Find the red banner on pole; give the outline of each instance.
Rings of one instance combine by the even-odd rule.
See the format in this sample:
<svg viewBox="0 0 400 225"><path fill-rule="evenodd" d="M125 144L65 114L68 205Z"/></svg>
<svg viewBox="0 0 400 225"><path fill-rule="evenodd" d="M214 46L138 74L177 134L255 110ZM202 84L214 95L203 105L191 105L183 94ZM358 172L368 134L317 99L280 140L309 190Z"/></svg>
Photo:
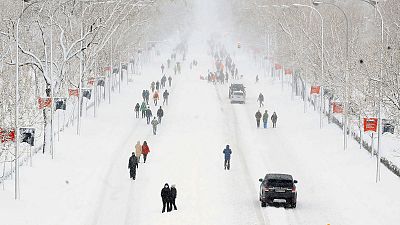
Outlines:
<svg viewBox="0 0 400 225"><path fill-rule="evenodd" d="M310 94L319 94L320 92L320 86L311 86L311 89Z"/></svg>
<svg viewBox="0 0 400 225"><path fill-rule="evenodd" d="M278 64L275 64L275 70L277 70L282 69L282 65Z"/></svg>
<svg viewBox="0 0 400 225"><path fill-rule="evenodd" d="M79 95L79 90L77 89L71 89L67 90L69 91L69 96L74 96L78 97Z"/></svg>
<svg viewBox="0 0 400 225"><path fill-rule="evenodd" d="M285 69L285 74L287 75L291 75L292 74L292 70L290 69Z"/></svg>
<svg viewBox="0 0 400 225"><path fill-rule="evenodd" d="M52 103L52 99L50 98L40 98L40 96L38 100L39 108L40 109L51 107Z"/></svg>
<svg viewBox="0 0 400 225"><path fill-rule="evenodd" d="M4 129L0 128L0 137L1 143L8 142L6 141L10 141L14 142L15 140L15 130L13 129Z"/></svg>
<svg viewBox="0 0 400 225"><path fill-rule="evenodd" d="M364 132L371 131L376 132L377 130L378 123L378 119L376 118L364 118Z"/></svg>
<svg viewBox="0 0 400 225"><path fill-rule="evenodd" d="M89 78L88 81L88 85L94 85L95 79L93 78Z"/></svg>
<svg viewBox="0 0 400 225"><path fill-rule="evenodd" d="M109 66L108 66L103 69L106 71L111 71L111 67Z"/></svg>
<svg viewBox="0 0 400 225"><path fill-rule="evenodd" d="M333 102L332 105L333 103L333 113L343 113L343 109L342 104L337 102Z"/></svg>

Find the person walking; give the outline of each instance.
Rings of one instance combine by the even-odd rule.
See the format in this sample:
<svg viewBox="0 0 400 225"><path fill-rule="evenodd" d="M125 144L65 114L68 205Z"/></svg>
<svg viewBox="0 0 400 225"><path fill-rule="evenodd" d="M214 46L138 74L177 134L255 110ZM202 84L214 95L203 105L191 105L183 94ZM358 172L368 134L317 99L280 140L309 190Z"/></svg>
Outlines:
<svg viewBox="0 0 400 225"><path fill-rule="evenodd" d="M154 80L151 84L151 89L153 93L155 89L155 83Z"/></svg>
<svg viewBox="0 0 400 225"><path fill-rule="evenodd" d="M142 151L144 162L145 164L146 162L148 153L150 152L149 147L147 144L147 141L144 141L142 147Z"/></svg>
<svg viewBox="0 0 400 225"><path fill-rule="evenodd" d="M278 118L276 113L275 111L271 117L272 122L273 124L273 128L276 128L277 117Z"/></svg>
<svg viewBox="0 0 400 225"><path fill-rule="evenodd" d="M176 204L175 201L176 203L177 191L176 187L173 183L173 185L171 185L171 200L170 198L171 204L171 211L173 206L174 211L175 210L177 210Z"/></svg>
<svg viewBox="0 0 400 225"><path fill-rule="evenodd" d="M166 89L163 93L163 106L164 104L168 105L168 101L169 93Z"/></svg>
<svg viewBox="0 0 400 225"><path fill-rule="evenodd" d="M267 110L265 110L265 111L262 118L263 118L263 124L264 128L267 128L267 124L269 117Z"/></svg>
<svg viewBox="0 0 400 225"><path fill-rule="evenodd" d="M140 111L142 112L142 118L145 118L146 116L147 105L145 101L143 101L140 107Z"/></svg>
<svg viewBox="0 0 400 225"><path fill-rule="evenodd" d="M161 196L163 205L162 212L163 214L167 208L167 212L170 212L170 201L171 191L169 187L168 183L165 183L165 184L161 191Z"/></svg>
<svg viewBox="0 0 400 225"><path fill-rule="evenodd" d="M130 178L134 180L135 180L136 176L136 168L138 168L137 158L136 157L134 152L132 152L132 154L130 158L129 159L128 168L130 171Z"/></svg>
<svg viewBox="0 0 400 225"><path fill-rule="evenodd" d="M168 57L167 62L167 66L169 70L170 66L171 61Z"/></svg>
<svg viewBox="0 0 400 225"><path fill-rule="evenodd" d="M152 116L152 112L149 106L146 111L147 124L150 124L150 121Z"/></svg>
<svg viewBox="0 0 400 225"><path fill-rule="evenodd" d="M160 87L160 81L157 81L155 85L156 85L156 91L159 91Z"/></svg>
<svg viewBox="0 0 400 225"><path fill-rule="evenodd" d="M155 116L151 122L151 123L153 130L153 134L156 135L157 131L157 127L159 123L157 119L156 118Z"/></svg>
<svg viewBox="0 0 400 225"><path fill-rule="evenodd" d="M161 124L162 117L164 116L164 112L161 106L160 107L157 111L158 123Z"/></svg>
<svg viewBox="0 0 400 225"><path fill-rule="evenodd" d="M264 102L263 104L264 100L264 97L262 93L260 93L257 102L258 100L260 107L259 105L260 109L263 105L264 107Z"/></svg>
<svg viewBox="0 0 400 225"><path fill-rule="evenodd" d="M256 83L260 82L259 81L259 77L260 76L256 75Z"/></svg>
<svg viewBox="0 0 400 225"><path fill-rule="evenodd" d="M148 105L149 104L150 92L149 90L146 90L146 104Z"/></svg>
<svg viewBox="0 0 400 225"><path fill-rule="evenodd" d="M140 106L138 102L135 106L135 107L136 118L140 118L139 117Z"/></svg>
<svg viewBox="0 0 400 225"><path fill-rule="evenodd" d="M165 68L163 63L161 66L162 75L164 72L164 68Z"/></svg>
<svg viewBox="0 0 400 225"><path fill-rule="evenodd" d="M231 150L229 145L226 145L226 147L223 151L224 157L224 169L226 170L230 170L230 162L232 151L233 150Z"/></svg>
<svg viewBox="0 0 400 225"><path fill-rule="evenodd" d="M140 159L142 154L142 144L141 146L140 141L137 141L137 144L135 145L135 149L137 161L137 163L140 163Z"/></svg>
<svg viewBox="0 0 400 225"><path fill-rule="evenodd" d="M258 110L255 115L257 126L258 129L260 126L260 122L262 115L259 110Z"/></svg>
<svg viewBox="0 0 400 225"><path fill-rule="evenodd" d="M156 107L159 99L159 96L158 91L155 91L153 95L153 100Z"/></svg>
<svg viewBox="0 0 400 225"><path fill-rule="evenodd" d="M172 77L170 75L168 78L169 87L171 87L172 81Z"/></svg>
<svg viewBox="0 0 400 225"><path fill-rule="evenodd" d="M144 102L146 99L146 90L143 90L142 93L142 97Z"/></svg>

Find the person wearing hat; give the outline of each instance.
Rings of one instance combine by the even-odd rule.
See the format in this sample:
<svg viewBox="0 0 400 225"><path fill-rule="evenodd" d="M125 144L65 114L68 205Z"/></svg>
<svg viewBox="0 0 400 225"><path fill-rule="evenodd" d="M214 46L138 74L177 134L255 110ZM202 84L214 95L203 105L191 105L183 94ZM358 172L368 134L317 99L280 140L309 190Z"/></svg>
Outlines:
<svg viewBox="0 0 400 225"><path fill-rule="evenodd" d="M168 183L165 183L165 184L161 191L161 196L163 204L162 213L164 213L166 208L167 208L167 212L171 211L170 208L170 199L171 191L169 187Z"/></svg>

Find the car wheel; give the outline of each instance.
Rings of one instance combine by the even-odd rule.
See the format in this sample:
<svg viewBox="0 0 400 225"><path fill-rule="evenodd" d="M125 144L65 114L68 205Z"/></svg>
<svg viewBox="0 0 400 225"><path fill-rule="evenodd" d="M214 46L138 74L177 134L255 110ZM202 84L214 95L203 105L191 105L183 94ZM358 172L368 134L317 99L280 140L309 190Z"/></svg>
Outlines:
<svg viewBox="0 0 400 225"><path fill-rule="evenodd" d="M267 205L267 203L263 201L261 201L261 207L266 207Z"/></svg>

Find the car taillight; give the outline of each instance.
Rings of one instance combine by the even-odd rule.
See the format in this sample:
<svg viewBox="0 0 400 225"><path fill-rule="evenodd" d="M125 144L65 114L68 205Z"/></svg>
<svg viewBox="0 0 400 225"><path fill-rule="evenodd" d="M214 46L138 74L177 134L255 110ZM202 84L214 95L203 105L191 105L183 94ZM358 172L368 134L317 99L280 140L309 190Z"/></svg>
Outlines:
<svg viewBox="0 0 400 225"><path fill-rule="evenodd" d="M292 191L292 192L296 192L297 190L296 191L296 186L293 186Z"/></svg>

